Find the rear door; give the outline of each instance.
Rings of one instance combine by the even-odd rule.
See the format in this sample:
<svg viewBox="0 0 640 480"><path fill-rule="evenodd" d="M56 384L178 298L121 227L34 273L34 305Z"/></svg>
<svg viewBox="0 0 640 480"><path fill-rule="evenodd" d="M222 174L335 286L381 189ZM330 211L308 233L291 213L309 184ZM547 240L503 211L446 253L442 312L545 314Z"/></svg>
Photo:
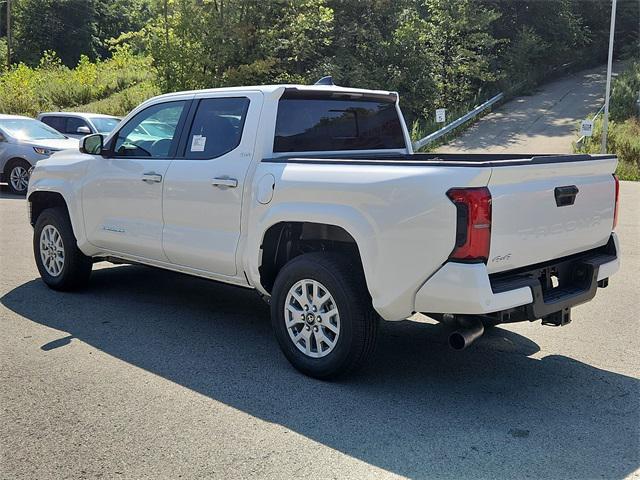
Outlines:
<svg viewBox="0 0 640 480"><path fill-rule="evenodd" d="M88 239L92 244L110 251L143 258L166 262L167 258L162 249L162 195L166 172L175 154L190 102L186 99L155 104L137 113L114 135L107 158L97 155L90 164L82 190L83 210Z"/></svg>
<svg viewBox="0 0 640 480"><path fill-rule="evenodd" d="M247 173L253 158L256 135L262 104L262 93L257 92L202 94L194 99L191 117L187 122L178 157L172 163L167 171L164 189L163 212L164 217L163 248L170 261L174 264L221 275L233 276L237 273L235 256L240 234L242 199Z"/></svg>
<svg viewBox="0 0 640 480"><path fill-rule="evenodd" d="M615 182L613 175L618 160L610 156L593 156L593 160L581 161L561 161L557 163L535 163L507 166L493 167L489 185L492 198L492 219L491 244L488 268L490 273L512 269L558 258L595 248L607 243L612 231L615 201Z"/></svg>

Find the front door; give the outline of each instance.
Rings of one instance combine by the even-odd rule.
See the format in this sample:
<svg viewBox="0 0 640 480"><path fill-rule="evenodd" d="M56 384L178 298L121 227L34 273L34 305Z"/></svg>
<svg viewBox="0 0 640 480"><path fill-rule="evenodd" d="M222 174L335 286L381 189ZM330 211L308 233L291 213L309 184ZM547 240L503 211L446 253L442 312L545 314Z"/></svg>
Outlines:
<svg viewBox="0 0 640 480"><path fill-rule="evenodd" d="M181 151L166 173L163 210L164 220L163 247L170 261L174 264L221 275L233 276L237 274L235 256L240 235L242 195L247 173L252 160L257 129L262 103L262 94L258 91L226 94L203 94L194 99L195 112L185 129L188 134L181 143Z"/></svg>
<svg viewBox="0 0 640 480"><path fill-rule="evenodd" d="M94 161L90 163L87 179L83 186L82 197L85 225L89 242L108 251L159 261L168 261L162 250L162 192L167 170L174 156L188 107L189 101L183 100L155 104L141 111L129 120L113 137L108 148L107 158L96 155Z"/></svg>

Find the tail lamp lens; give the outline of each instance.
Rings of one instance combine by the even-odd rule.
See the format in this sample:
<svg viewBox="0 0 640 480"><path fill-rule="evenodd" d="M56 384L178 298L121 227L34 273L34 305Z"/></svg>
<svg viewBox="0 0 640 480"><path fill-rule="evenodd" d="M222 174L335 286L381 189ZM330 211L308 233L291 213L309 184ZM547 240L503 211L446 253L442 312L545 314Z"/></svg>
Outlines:
<svg viewBox="0 0 640 480"><path fill-rule="evenodd" d="M491 232L491 195L487 187L480 187L476 188L457 188L447 191L447 197L456 205L457 217L456 244L449 258L455 260L470 262L486 262L489 255Z"/></svg>
<svg viewBox="0 0 640 480"><path fill-rule="evenodd" d="M619 201L619 180L618 176L614 174L613 176L615 181L615 201L614 212L613 229L615 229L618 223Z"/></svg>

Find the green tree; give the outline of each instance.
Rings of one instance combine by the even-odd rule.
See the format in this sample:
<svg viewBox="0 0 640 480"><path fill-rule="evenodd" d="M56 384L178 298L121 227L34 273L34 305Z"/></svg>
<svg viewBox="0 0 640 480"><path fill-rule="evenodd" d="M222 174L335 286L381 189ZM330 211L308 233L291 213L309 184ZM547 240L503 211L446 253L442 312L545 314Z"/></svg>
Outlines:
<svg viewBox="0 0 640 480"><path fill-rule="evenodd" d="M266 83L278 81L304 81L319 70L318 66L328 56L333 11L324 5L324 0L303 0L296 2L285 2L250 0L205 1L193 0L156 0L155 7L156 17L140 33L161 75L162 89L166 91L188 88L212 87L244 83Z"/></svg>
<svg viewBox="0 0 640 480"><path fill-rule="evenodd" d="M367 2L346 0L330 0L327 5L334 10L334 22L333 43L331 47L332 56L327 63L331 73L341 84L366 88L388 88L390 78L394 78L397 74L393 59L396 53L390 49L394 33L398 27L404 7L414 3L406 0L372 0Z"/></svg>
<svg viewBox="0 0 640 480"><path fill-rule="evenodd" d="M471 0L461 0L453 2L449 0L424 0L426 12L426 25L430 47L435 58L433 69L433 76L436 86L440 106L449 107L468 99L482 86L494 82L499 78L500 72L496 71L494 63L498 41L492 35L492 23L501 17L498 11L482 6Z"/></svg>
<svg viewBox="0 0 640 480"><path fill-rule="evenodd" d="M92 58L96 58L96 0L22 0L14 3L14 38L13 47L15 51L15 58L30 65L36 65L44 52L51 49L56 52L65 65L72 66L76 64L83 53Z"/></svg>
<svg viewBox="0 0 640 480"><path fill-rule="evenodd" d="M111 52L109 47L110 39L119 38L123 33L132 32L136 32L142 29L153 17L153 7L152 0L96 0L95 19L95 34L97 42L95 46L97 52L100 57L105 58L110 56Z"/></svg>

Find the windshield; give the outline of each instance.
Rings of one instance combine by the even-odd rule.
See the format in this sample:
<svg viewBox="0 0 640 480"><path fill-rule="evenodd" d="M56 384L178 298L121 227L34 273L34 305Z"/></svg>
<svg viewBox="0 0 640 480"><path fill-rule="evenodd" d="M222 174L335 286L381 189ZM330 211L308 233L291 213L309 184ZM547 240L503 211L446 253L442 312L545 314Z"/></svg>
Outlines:
<svg viewBox="0 0 640 480"><path fill-rule="evenodd" d="M115 117L111 118L112 117L92 117L91 121L94 125L98 133L109 133L117 126L121 119Z"/></svg>
<svg viewBox="0 0 640 480"><path fill-rule="evenodd" d="M62 139L67 138L54 129L39 121L25 118L17 118L15 119L4 119L0 120L0 127L10 136L17 139L24 140Z"/></svg>

